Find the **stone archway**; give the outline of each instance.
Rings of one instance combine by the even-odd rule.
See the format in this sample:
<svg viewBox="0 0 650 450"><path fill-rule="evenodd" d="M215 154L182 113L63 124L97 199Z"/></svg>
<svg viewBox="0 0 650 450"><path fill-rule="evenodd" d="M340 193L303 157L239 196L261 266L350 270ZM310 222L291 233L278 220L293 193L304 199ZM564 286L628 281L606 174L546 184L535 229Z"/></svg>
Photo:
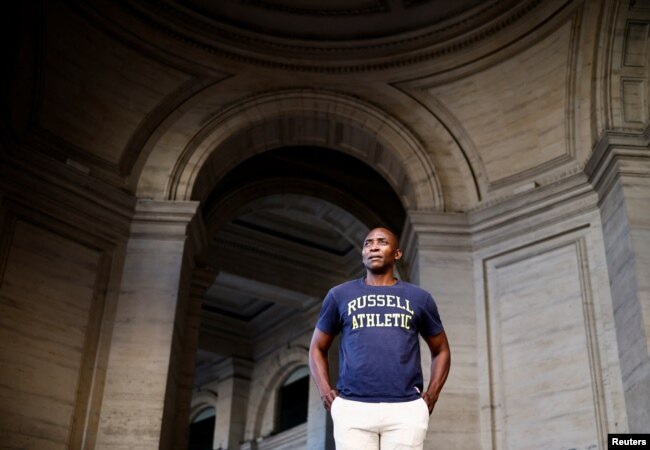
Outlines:
<svg viewBox="0 0 650 450"><path fill-rule="evenodd" d="M356 98L337 93L308 90L292 90L260 95L246 100L206 120L199 131L181 145L171 146L166 142L152 150L140 176L136 193L141 200L139 204L141 235L133 238L147 251L146 259L138 246L133 248L133 267L168 260L179 272L164 289L154 289L150 286L138 286L135 277L127 288L129 292L151 306L161 297L172 296L164 323L164 339L173 350L168 362L167 380L163 386L161 377L155 387L156 392L165 392L164 403L156 402L162 409L160 445L177 445L184 431L176 428L186 423L178 414L184 414L183 402L189 401L192 371L189 354L196 351L197 316L187 316L187 310L200 311L201 297L194 294L188 295L188 287L210 261L210 241L216 229L212 209L203 209L218 182L242 164L281 147L318 147L338 152L372 168L401 205L400 227L404 226L405 211L444 211L443 195L433 166L423 146L407 127L377 108ZM303 201L289 195L303 193L332 202L339 207L329 210L339 219L322 222L331 230L344 230L344 240L359 237L362 223L367 227L376 222L369 209L363 207L359 193L337 192L327 181L314 184L312 180L301 179L287 190L287 185L295 182L284 177L279 190L264 192L284 195L283 200ZM272 273L265 279L254 280L252 290L231 289L251 275L229 268L217 267L223 274L224 285L205 283L202 289L224 292L255 296L268 287L273 289ZM266 187L259 184L243 187L240 197L228 198L222 206L236 216L254 208ZM326 293L317 289L305 293L290 290L302 287L282 286L283 292L300 301L301 294L316 300ZM349 276L340 271L333 271L323 284L341 282ZM171 260L170 249L159 243L166 240L165 233L172 233L176 241ZM246 248L256 250L256 244L236 248L229 254L237 256ZM182 243L184 235L190 238L192 250L188 251ZM297 262L291 267L302 270L310 265ZM232 430L227 434L236 441L240 431ZM239 313L235 304L228 307L231 315ZM303 329L298 337L304 341L307 332ZM178 292L171 292L173 283L178 283ZM280 311L278 320L290 317ZM308 275L303 274L303 285L307 284ZM128 322L128 326L138 328L136 322ZM266 251L265 255L275 255L280 252ZM325 437L319 437L320 444L325 445ZM345 213L357 218L351 222ZM325 433L324 423L319 433ZM119 398L121 387L115 393Z"/></svg>
<svg viewBox="0 0 650 450"><path fill-rule="evenodd" d="M140 197L176 200L202 199L218 179L243 160L270 149L284 146L315 145L339 150L361 159L374 166L394 188L408 209L427 210L444 210L442 191L432 163L416 136L403 124L379 109L361 100L339 93L305 90L289 90L260 95L246 100L208 119L201 129L181 148L161 148L152 152L142 172L136 193Z"/></svg>

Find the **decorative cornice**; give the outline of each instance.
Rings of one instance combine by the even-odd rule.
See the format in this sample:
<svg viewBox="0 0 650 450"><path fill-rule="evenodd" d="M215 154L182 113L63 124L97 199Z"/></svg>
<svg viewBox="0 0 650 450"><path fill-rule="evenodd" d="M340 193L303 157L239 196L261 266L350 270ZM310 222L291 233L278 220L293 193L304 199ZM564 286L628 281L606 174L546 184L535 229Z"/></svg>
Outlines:
<svg viewBox="0 0 650 450"><path fill-rule="evenodd" d="M650 124L641 134L609 130L603 133L584 169L574 167L543 186L536 186L528 191L483 203L465 214L458 214L410 211L402 240L406 249L475 250L527 233L546 228L555 223L572 219L586 213L596 211L620 175L650 177Z"/></svg>
<svg viewBox="0 0 650 450"><path fill-rule="evenodd" d="M373 5L368 6L364 8L352 8L328 10L328 9L317 7L312 9L280 4L276 4L262 0L243 0L242 3L253 5L257 7L273 10L287 11L296 14L320 15L327 16L335 15L339 16L346 15L357 15L389 11L388 10L387 0L382 0Z"/></svg>
<svg viewBox="0 0 650 450"><path fill-rule="evenodd" d="M650 164L650 125L648 125L642 133L636 133L607 130L602 134L585 166L585 171L590 183L598 193L601 200L605 198L620 174L648 176L648 164L642 165L634 164L630 166L620 164L624 160L637 160L642 159Z"/></svg>
<svg viewBox="0 0 650 450"><path fill-rule="evenodd" d="M520 183L519 187L515 188L511 191L501 195L494 195L489 199L483 201L466 211L471 214L489 209L496 205L502 204L514 199L525 198L530 191L539 189L544 186L552 185L577 174L583 174L583 169L575 160L573 164L567 164L554 172L550 173L544 177L540 177L527 183Z"/></svg>
<svg viewBox="0 0 650 450"><path fill-rule="evenodd" d="M170 2L135 3L122 0L118 5L127 14L170 37L198 49L242 63L272 68L295 71L329 73L369 72L406 66L457 53L499 33L525 17L534 17L534 28L546 21L560 10L564 10L573 1L557 2L557 11L540 13L539 8L548 4L540 0L529 0L521 2L496 1L465 15L422 32L401 34L388 39L359 41L355 46L353 41L346 41L345 45L335 45L333 41L297 44L302 41L276 39L239 30L187 11L178 5ZM497 8L497 18L493 17Z"/></svg>
<svg viewBox="0 0 650 450"><path fill-rule="evenodd" d="M581 171L550 184L513 196L469 212L465 214L409 211L409 224L405 230L405 246L412 252L423 249L441 251L475 251L515 237L547 228L553 224L571 219L586 213L596 211L598 206L598 196Z"/></svg>
<svg viewBox="0 0 650 450"><path fill-rule="evenodd" d="M495 0L484 6L479 7L455 21L447 21L438 26L429 27L426 31L417 33L403 33L391 38L380 40L361 40L355 45L351 45L353 41L348 40L343 44L337 46L331 41L325 41L324 46L319 46L317 42L305 42L298 40L287 40L242 30L208 18L193 13L173 2L148 2L147 6L142 2L138 4L129 4L128 0L121 0L122 7L141 18L148 13L157 13L156 19L148 18L149 21L157 23L161 27L166 26L168 33L181 34L177 31L169 29L169 24L176 25L185 25L188 29L199 30L212 36L237 43L245 43L255 47L259 46L272 48L278 51L305 52L316 52L324 54L338 54L388 49L403 46L410 43L436 39L445 34L463 27L478 23L484 23L485 18L495 9L505 10L507 17L521 17L521 11L530 12L541 0L516 1L504 0ZM168 22L164 25L160 22L168 17ZM502 17L502 21L497 23L508 22Z"/></svg>
<svg viewBox="0 0 650 450"><path fill-rule="evenodd" d="M471 230L469 226L468 217L466 213L454 213L409 211L407 220L402 238L402 244L409 266L414 266L416 254L419 250L454 251L472 251Z"/></svg>
<svg viewBox="0 0 650 450"><path fill-rule="evenodd" d="M469 220L473 237L473 243L475 248L493 244L512 237L517 234L532 231L546 227L554 223L568 219L597 209L597 196L583 172L577 172L548 185L542 186L515 196L486 208L478 209L469 213Z"/></svg>

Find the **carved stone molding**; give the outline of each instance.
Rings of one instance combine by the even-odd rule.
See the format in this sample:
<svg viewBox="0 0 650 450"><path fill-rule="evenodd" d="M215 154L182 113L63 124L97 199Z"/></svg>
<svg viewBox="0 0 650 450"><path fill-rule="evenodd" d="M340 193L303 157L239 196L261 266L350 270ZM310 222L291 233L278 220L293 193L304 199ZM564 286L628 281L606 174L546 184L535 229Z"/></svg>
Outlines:
<svg viewBox="0 0 650 450"><path fill-rule="evenodd" d="M73 226L111 241L124 240L128 234L135 201L134 197L107 186L76 167L73 163L63 164L52 160L28 149L24 148L19 152L0 156L0 190L4 191L6 198L28 205L30 208L39 209L40 213L49 215L56 220L66 222Z"/></svg>
<svg viewBox="0 0 650 450"><path fill-rule="evenodd" d="M407 126L374 105L343 93L305 89L293 89L263 93L243 100L211 117L175 156L176 160L169 180L156 180L160 175L160 169L156 164L170 165L168 161L159 161L154 153L143 172L138 192L143 196L152 197L163 195L167 198L180 199L200 199L205 197L218 178L243 159L273 148L304 145L320 146L339 150L366 161L370 161L394 188L405 204L412 208L440 210L444 208L441 186L436 171L417 136ZM146 192L148 185L162 184L167 185L167 193Z"/></svg>
<svg viewBox="0 0 650 450"><path fill-rule="evenodd" d="M650 172L650 125L641 133L617 131L605 131L595 147L592 155L584 168L591 184L598 193L601 200L605 198L620 175L633 175L648 176Z"/></svg>
<svg viewBox="0 0 650 450"><path fill-rule="evenodd" d="M334 39L291 40L270 34L265 34L226 24L204 14L192 10L177 2L132 2L124 0L118 4L123 14L136 19L158 33L196 49L223 57L235 62L279 69L309 72L332 73L367 72L401 67L421 63L476 48L476 44L498 36L503 38L522 21L531 22L531 26L524 33L541 26L572 2L558 1L553 2L498 0L480 4L465 12L439 21L431 25L404 32L395 32L379 38L368 38L355 41L349 39L340 44ZM101 17L103 8L110 8L100 3L92 6ZM484 48L483 52L490 54L494 49L491 45Z"/></svg>

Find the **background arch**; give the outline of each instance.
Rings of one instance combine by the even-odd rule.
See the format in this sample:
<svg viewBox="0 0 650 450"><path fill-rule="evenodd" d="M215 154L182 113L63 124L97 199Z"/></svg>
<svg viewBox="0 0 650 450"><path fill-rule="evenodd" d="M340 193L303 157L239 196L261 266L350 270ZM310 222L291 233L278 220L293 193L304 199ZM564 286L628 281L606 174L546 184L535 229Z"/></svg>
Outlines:
<svg viewBox="0 0 650 450"><path fill-rule="evenodd" d="M308 348L294 346L288 348L263 362L257 366L253 375L253 383L260 387L251 392L250 403L245 434L245 440L253 440L270 432L273 428L273 417L268 416L270 408L274 403L276 393L279 387L289 374L298 368L308 364Z"/></svg>

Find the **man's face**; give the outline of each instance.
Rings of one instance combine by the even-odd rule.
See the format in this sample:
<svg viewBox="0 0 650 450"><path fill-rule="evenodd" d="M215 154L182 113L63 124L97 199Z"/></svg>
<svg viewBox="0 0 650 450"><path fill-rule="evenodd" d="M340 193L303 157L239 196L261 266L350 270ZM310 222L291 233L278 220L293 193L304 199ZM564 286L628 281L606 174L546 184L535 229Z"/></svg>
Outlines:
<svg viewBox="0 0 650 450"><path fill-rule="evenodd" d="M371 272L379 273L388 271L392 271L395 261L400 259L402 255L401 251L398 247L397 239L390 231L383 228L378 228L370 231L363 243L362 256L364 266Z"/></svg>

